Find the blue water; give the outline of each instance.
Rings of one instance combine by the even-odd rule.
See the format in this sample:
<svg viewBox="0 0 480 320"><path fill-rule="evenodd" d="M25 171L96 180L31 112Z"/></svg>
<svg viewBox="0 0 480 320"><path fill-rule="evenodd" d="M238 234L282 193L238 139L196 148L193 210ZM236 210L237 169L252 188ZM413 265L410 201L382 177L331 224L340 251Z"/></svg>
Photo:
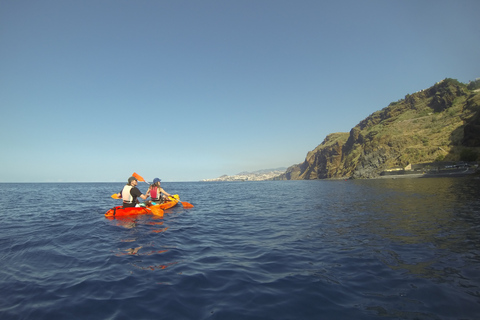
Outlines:
<svg viewBox="0 0 480 320"><path fill-rule="evenodd" d="M174 208L167 211L163 219L147 215L131 219L109 220L104 217L105 210L120 203L109 196L122 188L122 183L0 184L1 229L0 238L0 319L348 319L480 319L480 179L467 178L392 179L340 181L301 181L186 183L163 183L163 187L170 193L179 193L181 200L195 204L193 209ZM145 193L146 185L140 184L140 189Z"/></svg>

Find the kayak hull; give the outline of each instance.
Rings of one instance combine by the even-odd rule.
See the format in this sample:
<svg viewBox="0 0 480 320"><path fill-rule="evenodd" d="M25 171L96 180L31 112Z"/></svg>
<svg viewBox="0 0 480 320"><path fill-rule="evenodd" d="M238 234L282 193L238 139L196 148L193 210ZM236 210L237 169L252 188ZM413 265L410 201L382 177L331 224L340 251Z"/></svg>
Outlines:
<svg viewBox="0 0 480 320"><path fill-rule="evenodd" d="M105 216L109 217L120 216L137 215L142 214L152 214L152 210L146 207L135 207L123 208L123 206L116 206L116 207L109 209L105 214Z"/></svg>
<svg viewBox="0 0 480 320"><path fill-rule="evenodd" d="M173 196L169 198L169 200L163 203L154 205L149 207L149 208L156 207L161 209L164 210L171 208L177 205L179 201L179 196L177 195L173 195Z"/></svg>
<svg viewBox="0 0 480 320"><path fill-rule="evenodd" d="M164 202L164 203L146 207L146 206L123 208L123 206L117 206L108 210L105 214L106 217L127 216L133 215L148 214L163 215L163 210L171 208L177 205L179 201L179 196L177 195L172 196L174 197L170 197L169 201Z"/></svg>

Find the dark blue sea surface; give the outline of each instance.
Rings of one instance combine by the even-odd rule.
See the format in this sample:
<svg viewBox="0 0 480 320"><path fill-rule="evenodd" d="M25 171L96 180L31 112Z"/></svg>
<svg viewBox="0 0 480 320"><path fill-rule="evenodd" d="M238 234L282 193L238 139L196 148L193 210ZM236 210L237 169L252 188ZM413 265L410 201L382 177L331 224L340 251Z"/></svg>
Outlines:
<svg viewBox="0 0 480 320"><path fill-rule="evenodd" d="M0 236L0 319L350 319L480 319L480 180L473 177L459 178L435 178L328 181L216 182L162 183L164 189L195 205L191 210L180 206L167 210L163 219L150 215L110 220L103 213L120 202L109 197L122 188L122 183L90 183L0 184L1 229ZM147 186L140 184L140 189L145 193Z"/></svg>

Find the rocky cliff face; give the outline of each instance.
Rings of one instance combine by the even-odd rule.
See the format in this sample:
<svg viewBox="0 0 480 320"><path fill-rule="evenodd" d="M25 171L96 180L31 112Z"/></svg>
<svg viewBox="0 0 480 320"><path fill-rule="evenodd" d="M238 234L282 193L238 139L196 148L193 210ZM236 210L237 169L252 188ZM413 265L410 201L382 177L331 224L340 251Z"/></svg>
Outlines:
<svg viewBox="0 0 480 320"><path fill-rule="evenodd" d="M474 154L480 154L480 90L470 90L467 86L453 79L446 79L427 89L407 96L402 100L392 103L387 107L372 114L363 120L348 133L336 133L328 135L318 147L308 153L303 163L289 167L286 172L277 178L289 180L339 178L373 178L378 176L385 170L396 167L404 167L410 164L439 161L461 161L461 153L466 150Z"/></svg>

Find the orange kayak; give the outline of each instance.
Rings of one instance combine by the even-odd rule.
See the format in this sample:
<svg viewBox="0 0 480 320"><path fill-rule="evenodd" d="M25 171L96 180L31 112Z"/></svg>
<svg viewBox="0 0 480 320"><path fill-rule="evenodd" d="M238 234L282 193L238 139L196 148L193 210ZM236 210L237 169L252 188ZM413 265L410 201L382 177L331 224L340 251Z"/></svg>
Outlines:
<svg viewBox="0 0 480 320"><path fill-rule="evenodd" d="M105 214L106 217L124 216L131 215L148 214L152 214L152 210L150 208L146 207L135 207L123 208L123 206L116 206L116 207L109 209Z"/></svg>
<svg viewBox="0 0 480 320"><path fill-rule="evenodd" d="M155 208L159 208L163 210L165 210L173 207L177 205L179 201L179 196L177 195L173 195L173 196L168 199L170 200L164 201L166 202L160 204L156 204L152 206L148 207L149 208L155 210Z"/></svg>
<svg viewBox="0 0 480 320"><path fill-rule="evenodd" d="M158 216L163 216L163 210L171 208L177 205L179 201L179 195L174 195L168 200L161 204L156 204L148 207L144 206L135 207L123 208L123 206L117 206L108 210L105 214L106 217L125 216L131 215L148 214L154 214Z"/></svg>

